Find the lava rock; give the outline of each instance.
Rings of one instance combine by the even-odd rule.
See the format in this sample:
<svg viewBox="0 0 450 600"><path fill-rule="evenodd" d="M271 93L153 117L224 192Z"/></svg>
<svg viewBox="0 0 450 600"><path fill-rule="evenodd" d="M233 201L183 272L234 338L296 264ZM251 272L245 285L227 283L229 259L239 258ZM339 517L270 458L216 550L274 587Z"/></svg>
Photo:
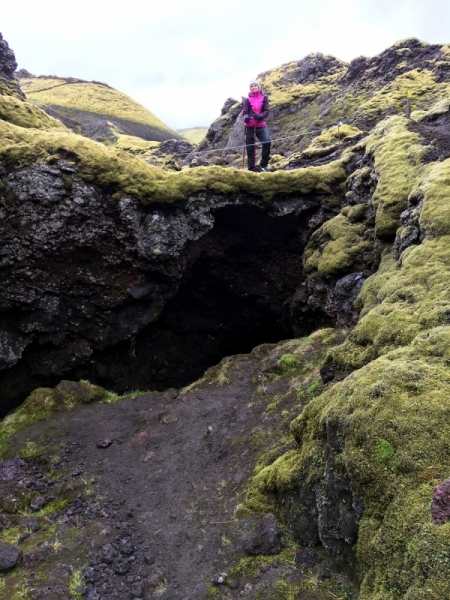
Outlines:
<svg viewBox="0 0 450 600"><path fill-rule="evenodd" d="M23 471L27 469L27 463L16 456L13 460L8 460L0 462L0 482L8 481L12 481L21 479L23 475Z"/></svg>
<svg viewBox="0 0 450 600"><path fill-rule="evenodd" d="M450 521L450 478L434 488L432 505L431 506L431 512L434 525L441 525L449 521Z"/></svg>
<svg viewBox="0 0 450 600"><path fill-rule="evenodd" d="M123 555L128 556L132 554L134 550L134 547L130 540L125 538L122 538L119 543L119 550ZM147 557L144 558L147 559Z"/></svg>
<svg viewBox="0 0 450 600"><path fill-rule="evenodd" d="M330 572L327 566L317 565L313 570L313 572L319 580L323 580L330 579Z"/></svg>
<svg viewBox="0 0 450 600"><path fill-rule="evenodd" d="M142 582L140 581L136 581L131 585L130 590L132 595L136 597L141 597L143 593L144 587Z"/></svg>
<svg viewBox="0 0 450 600"><path fill-rule="evenodd" d="M58 586L38 586L40 587L31 588L29 591L29 595L32 600L68 600L71 598L66 591L62 587Z"/></svg>
<svg viewBox="0 0 450 600"><path fill-rule="evenodd" d="M0 572L5 572L13 569L16 565L20 563L23 557L22 550L16 546L8 544L0 548Z"/></svg>
<svg viewBox="0 0 450 600"><path fill-rule="evenodd" d="M129 560L122 557L119 557L114 560L113 564L113 568L116 573L120 575L124 575L130 572L131 570L131 565Z"/></svg>
<svg viewBox="0 0 450 600"><path fill-rule="evenodd" d="M55 402L60 405L65 401L70 401L78 403L89 403L93 401L101 401L106 395L106 391L99 386L94 385L87 381L75 382L76 381L63 380L55 387L52 394Z"/></svg>
<svg viewBox="0 0 450 600"><path fill-rule="evenodd" d="M42 496L35 496L32 500L30 504L30 508L34 511L36 512L40 510L47 505L47 499Z"/></svg>
<svg viewBox="0 0 450 600"><path fill-rule="evenodd" d="M270 513L264 516L255 533L244 540L244 548L247 553L251 555L275 555L280 553L282 549L281 541L280 539L282 532L278 526L274 515Z"/></svg>
<svg viewBox="0 0 450 600"><path fill-rule="evenodd" d="M110 446L113 442L112 439L108 438L104 438L106 439L99 440L97 443L97 447L100 448L106 448Z"/></svg>
<svg viewBox="0 0 450 600"><path fill-rule="evenodd" d="M39 531L40 529L40 525L38 521L32 520L26 522L26 526L28 530L29 531L33 533Z"/></svg>
<svg viewBox="0 0 450 600"><path fill-rule="evenodd" d="M317 553L313 549L309 548L304 548L304 549L296 553L295 561L297 565L301 566L314 567L317 563L319 558Z"/></svg>
<svg viewBox="0 0 450 600"><path fill-rule="evenodd" d="M97 570L92 567L87 567L83 570L83 574L85 579L88 583L95 583L100 580L100 576Z"/></svg>
<svg viewBox="0 0 450 600"><path fill-rule="evenodd" d="M161 583L164 579L164 573L162 569L158 566L155 566L149 575L147 579L147 582L149 586L153 587L157 587L159 583Z"/></svg>
<svg viewBox="0 0 450 600"><path fill-rule="evenodd" d="M116 555L116 551L115 550L111 544L107 544L102 547L101 552L101 560L105 563L109 564L112 563Z"/></svg>

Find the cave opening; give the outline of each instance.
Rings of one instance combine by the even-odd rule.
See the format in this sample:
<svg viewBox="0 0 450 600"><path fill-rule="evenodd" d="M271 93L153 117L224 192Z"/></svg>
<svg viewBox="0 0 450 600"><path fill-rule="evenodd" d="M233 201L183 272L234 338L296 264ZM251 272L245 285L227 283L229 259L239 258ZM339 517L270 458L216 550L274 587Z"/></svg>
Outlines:
<svg viewBox="0 0 450 600"><path fill-rule="evenodd" d="M332 325L331 320L324 312L309 308L303 295L298 293L305 279L303 268L303 252L311 231L309 223L311 212L275 216L268 211L247 205L222 207L214 212L214 228L201 239L188 245L184 259L187 265L175 293L165 306L157 321L148 324L131 339L94 354L89 371L78 374L119 392L134 389L148 389L161 390L171 387L182 387L198 379L206 369L218 363L225 356L250 352L255 346L309 334L319 327Z"/></svg>

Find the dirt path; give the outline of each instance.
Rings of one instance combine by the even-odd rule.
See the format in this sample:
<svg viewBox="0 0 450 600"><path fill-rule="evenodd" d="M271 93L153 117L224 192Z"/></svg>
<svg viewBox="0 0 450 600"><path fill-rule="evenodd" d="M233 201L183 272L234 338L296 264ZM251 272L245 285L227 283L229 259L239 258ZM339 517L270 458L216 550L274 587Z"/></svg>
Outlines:
<svg viewBox="0 0 450 600"><path fill-rule="evenodd" d="M209 586L214 575L227 569L230 557L237 553L233 541L236 536L233 515L261 449L259 443L248 444L248 438L261 431L261 419L268 421L276 417L262 417L267 403L252 401L256 386L253 382L260 359L248 355L234 361L229 384L190 391L183 395L175 391L122 400L114 404L79 406L70 413L60 413L46 423L41 421L16 437L17 447L36 437L55 448L64 448L64 455L54 466L70 472L74 480L95 481L90 487L100 496L104 513L108 515L96 536L91 525L90 552L94 569L102 565L101 548L112 542L119 548L129 540L133 546L132 559L120 574L115 570L116 550L111 564L108 557L98 572L107 572L103 582L97 581L95 573L87 571L88 588L101 594L101 598L130 598L132 583L151 580L150 592L135 584L135 592L165 594L174 600L202 595ZM65 515L67 520L76 522L80 512L76 505L74 514ZM113 442L106 448L97 448L97 442L109 438ZM92 591L88 600L98 597Z"/></svg>
<svg viewBox="0 0 450 600"><path fill-rule="evenodd" d="M275 449L275 457L296 446L288 431L289 422L301 410L296 393L286 387L288 379L266 378L265 374L287 350L281 345L260 347L251 354L227 358L197 386L183 394L174 390L125 399L113 404L91 404L78 406L68 413L61 412L14 435L11 456L25 448L42 448L38 456L21 463L22 475L16 479L55 505L61 497L70 495L71 501L52 512L43 509L35 514L40 527L38 531L29 531L30 513L12 519L5 530L27 537L21 542L25 560L16 578L8 578L3 597L0 580L0 598L22 598L17 590L26 590L29 600L64 600L70 598L93 600L162 598L173 600L201 599L216 596L234 598L285 598L276 591L279 580L297 583L303 580L320 561L320 551L306 550L306 563L302 566L302 553L297 565L291 560L285 565L282 557L271 557L248 572L236 570L236 566L246 555L243 542L254 530L256 516L237 511L244 498L244 490L260 456ZM317 577L317 593L299 594L295 598L333 598L321 592ZM227 585L214 585L212 581L219 573L227 573ZM341 575L336 575L335 585L343 581ZM311 363L318 364L313 351Z"/></svg>

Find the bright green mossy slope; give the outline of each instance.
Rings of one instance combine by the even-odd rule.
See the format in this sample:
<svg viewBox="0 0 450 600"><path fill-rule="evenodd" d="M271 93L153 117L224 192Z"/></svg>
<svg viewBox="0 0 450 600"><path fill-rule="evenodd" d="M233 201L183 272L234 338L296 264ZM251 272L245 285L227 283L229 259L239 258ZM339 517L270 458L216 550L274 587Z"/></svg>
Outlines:
<svg viewBox="0 0 450 600"><path fill-rule="evenodd" d="M66 80L57 78L32 78L28 79L21 79L21 86L28 99L40 106L48 106L67 117L83 121L87 120L91 114L93 118L108 119L115 121L140 125L149 133L153 131L163 135L163 139L180 138L179 134L166 125L147 109L126 95L104 84L93 82L86 82Z"/></svg>
<svg viewBox="0 0 450 600"><path fill-rule="evenodd" d="M2 120L24 128L51 129L62 131L68 131L60 121L48 115L42 110L33 104L11 96L0 96L0 120Z"/></svg>
<svg viewBox="0 0 450 600"><path fill-rule="evenodd" d="M226 194L241 192L270 201L275 195L297 192L303 194L320 194L331 205L338 204L346 176L343 160L325 166L295 171L260 174L217 167L210 168L202 167L186 170L179 173L169 173L150 165L143 160L127 153L107 148L101 144L71 133L43 131L16 126L0 120L0 159L7 161L10 165L23 167L41 161L52 162L63 156L69 156L78 164L80 176L86 180L107 187L115 192L115 197L119 198L121 194L131 194L144 203L159 202L183 202L194 194L205 192Z"/></svg>
<svg viewBox="0 0 450 600"><path fill-rule="evenodd" d="M18 84L16 80L8 80L3 77L0 77L0 96L10 96L18 99L22 99L19 93L18 88Z"/></svg>
<svg viewBox="0 0 450 600"><path fill-rule="evenodd" d="M256 474L249 497L276 492L284 494L305 480L312 486L323 478L323 463L327 455L327 431L337 430L346 444L336 463L350 475L355 496L362 498L365 508L356 549L361 580L361 600L439 600L450 597L450 523L439 526L433 524L430 509L434 486L450 476L450 160L423 166L420 161L423 150L417 137L408 131L404 118L394 117L379 125L364 145L373 152L378 181L375 197L378 231L383 235L385 223L406 206L408 195L419 188L425 197L419 223L424 241L405 250L400 261L395 260L391 247L387 244L379 271L367 280L357 301L362 317L343 345L329 350L328 356L343 372L356 368L353 373L312 401L290 426L300 448L290 452ZM345 259L345 240L351 249L361 244L358 227L346 221L342 214L323 226L331 239L327 257L310 254L307 264L316 272L335 272L338 257Z"/></svg>

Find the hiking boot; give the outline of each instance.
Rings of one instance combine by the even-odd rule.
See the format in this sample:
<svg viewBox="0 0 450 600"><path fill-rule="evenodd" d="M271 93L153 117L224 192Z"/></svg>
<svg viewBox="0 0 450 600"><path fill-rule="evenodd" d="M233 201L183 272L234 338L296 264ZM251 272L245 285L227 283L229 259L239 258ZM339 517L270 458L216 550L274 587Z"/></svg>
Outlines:
<svg viewBox="0 0 450 600"><path fill-rule="evenodd" d="M259 169L257 170L262 171L269 172L272 170L266 165L267 166L263 166L259 165Z"/></svg>

